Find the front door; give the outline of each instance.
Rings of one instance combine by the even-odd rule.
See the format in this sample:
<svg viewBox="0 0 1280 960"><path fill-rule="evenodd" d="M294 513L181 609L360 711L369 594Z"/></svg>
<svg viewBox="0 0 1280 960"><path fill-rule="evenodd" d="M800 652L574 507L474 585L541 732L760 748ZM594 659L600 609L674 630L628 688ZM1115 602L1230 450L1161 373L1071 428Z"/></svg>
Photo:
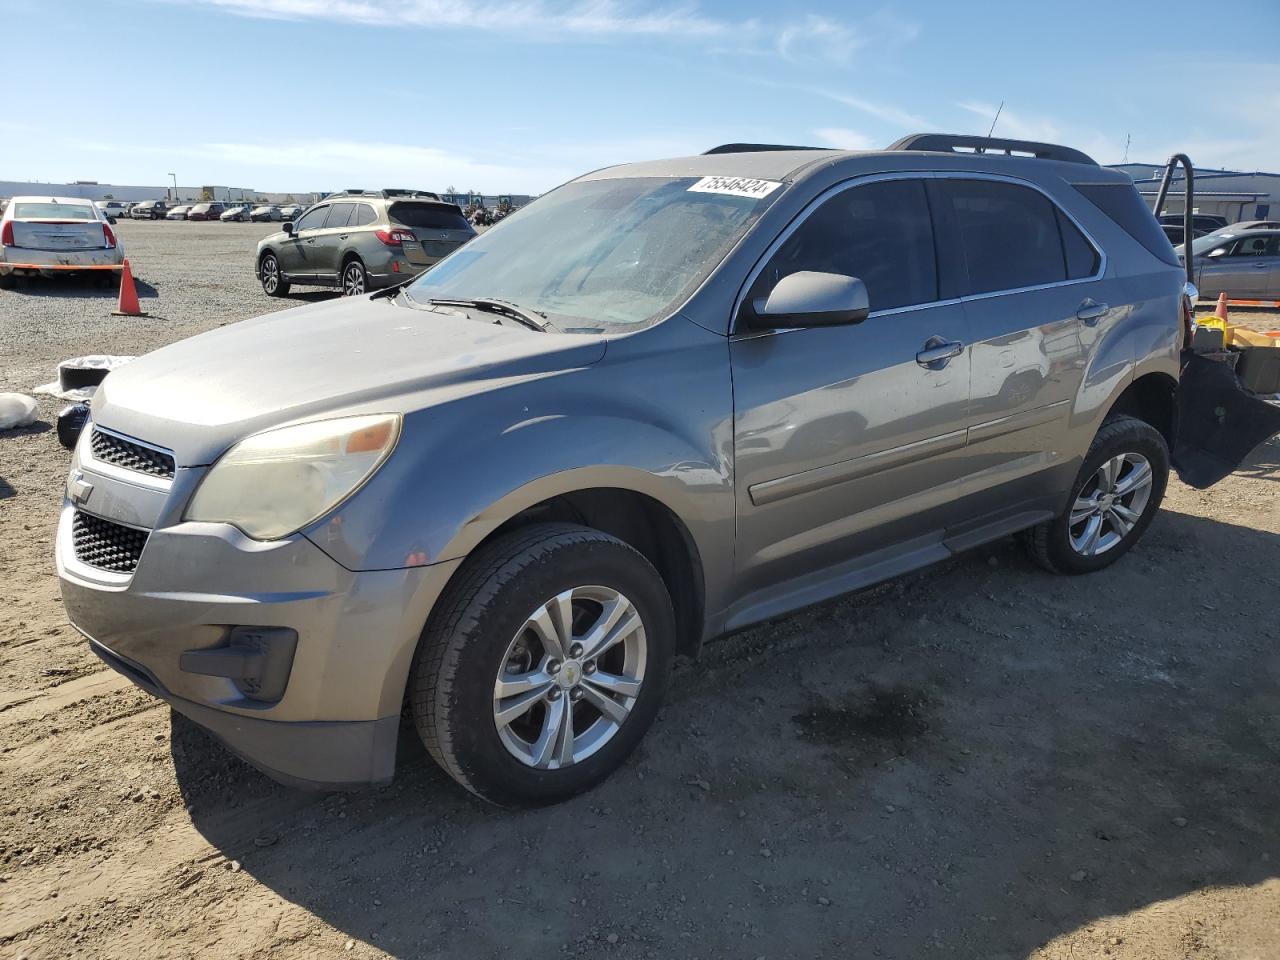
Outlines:
<svg viewBox="0 0 1280 960"><path fill-rule="evenodd" d="M1261 299L1267 296L1271 286L1271 276L1280 261L1280 251L1276 248L1280 239L1280 233L1249 233L1234 239L1223 247L1207 253L1199 271L1199 287L1202 298L1215 298L1224 291L1230 299Z"/></svg>
<svg viewBox="0 0 1280 960"><path fill-rule="evenodd" d="M282 270L290 279L304 282L316 279L317 237L322 232L329 210L328 204L313 208L294 223L294 233L279 245L279 257Z"/></svg>
<svg viewBox="0 0 1280 960"><path fill-rule="evenodd" d="M339 261L341 252L349 235L349 222L353 217L357 204L349 202L335 202L330 205L329 212L322 229L317 232L314 244L309 245L307 252L317 279L338 281Z"/></svg>
<svg viewBox="0 0 1280 960"><path fill-rule="evenodd" d="M859 583L858 563L913 540L940 543L940 528L928 511L948 499L947 487L962 475L970 360L965 315L958 301L942 302L930 212L923 179L885 179L849 186L824 201L781 241L749 288L742 310L766 296L782 277L803 270L858 276L867 286L872 314L863 322L849 326L753 332L739 329L730 342L735 404L735 467L738 510L737 568L740 594L729 626L768 615L771 596L787 595L800 602L836 592L832 580L844 577L843 587Z"/></svg>

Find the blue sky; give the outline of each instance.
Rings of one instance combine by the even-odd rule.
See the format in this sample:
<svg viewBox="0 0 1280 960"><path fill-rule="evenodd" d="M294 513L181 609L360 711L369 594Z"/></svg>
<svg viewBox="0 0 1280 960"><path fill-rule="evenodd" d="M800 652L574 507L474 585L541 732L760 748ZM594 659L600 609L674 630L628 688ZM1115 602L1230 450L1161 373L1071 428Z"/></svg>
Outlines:
<svg viewBox="0 0 1280 960"><path fill-rule="evenodd" d="M0 0L5 45L0 57L10 93L31 88L39 100L9 99L0 120L0 178L160 184L172 170L184 185L222 184L274 191L390 185L536 194L586 170L617 162L701 151L722 141L751 140L866 148L883 146L909 131L986 132L1001 100L1006 101L995 134L1069 143L1105 162L1120 162L1130 136L1129 159L1160 163L1173 149L1187 150L1198 165L1280 171L1280 0L1238 0L1218 14L1205 2L898 2L631 0ZM1192 93L1180 93L1189 70Z"/></svg>

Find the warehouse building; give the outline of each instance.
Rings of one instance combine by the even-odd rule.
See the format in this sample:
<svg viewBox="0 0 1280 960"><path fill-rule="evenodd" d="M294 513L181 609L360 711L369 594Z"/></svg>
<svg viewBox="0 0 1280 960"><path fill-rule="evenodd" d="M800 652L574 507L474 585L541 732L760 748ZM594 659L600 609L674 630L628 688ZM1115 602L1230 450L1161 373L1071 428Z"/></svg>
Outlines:
<svg viewBox="0 0 1280 960"><path fill-rule="evenodd" d="M1229 223L1245 220L1280 219L1280 173L1247 172L1213 169L1195 169L1194 174L1195 202L1193 213L1224 216ZM1132 177L1139 192L1150 205L1154 205L1165 170L1165 165L1135 163L1110 165ZM1183 212L1184 178L1180 167L1171 183L1163 214L1179 214Z"/></svg>

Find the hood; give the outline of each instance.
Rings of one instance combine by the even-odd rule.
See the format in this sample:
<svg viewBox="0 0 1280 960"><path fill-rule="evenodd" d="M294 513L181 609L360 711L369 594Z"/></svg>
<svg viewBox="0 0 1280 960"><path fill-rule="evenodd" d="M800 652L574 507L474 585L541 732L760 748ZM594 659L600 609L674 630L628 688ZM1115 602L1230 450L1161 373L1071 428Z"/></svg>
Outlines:
<svg viewBox="0 0 1280 960"><path fill-rule="evenodd" d="M207 464L244 436L290 422L354 412L393 411L408 412L504 381L582 368L603 358L606 340L598 336L546 333L491 322L485 314L476 319L397 306L386 299L341 298L244 321L170 345L114 370L101 385L92 403L94 420L106 427L172 450L180 467Z"/></svg>

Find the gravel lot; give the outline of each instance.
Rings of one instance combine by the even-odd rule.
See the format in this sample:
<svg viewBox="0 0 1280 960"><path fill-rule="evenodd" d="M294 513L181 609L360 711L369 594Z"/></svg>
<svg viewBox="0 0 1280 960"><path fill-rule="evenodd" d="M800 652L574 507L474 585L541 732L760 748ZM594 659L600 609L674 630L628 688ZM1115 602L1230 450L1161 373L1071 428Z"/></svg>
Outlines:
<svg viewBox="0 0 1280 960"><path fill-rule="evenodd" d="M395 784L354 795L300 793L275 786L100 664L65 621L51 564L52 533L68 461L48 426L61 403L41 401L45 425L0 436L0 957L366 957L871 958L1280 958L1280 714L1280 441L1260 447L1246 468L1206 494L1172 483L1165 507L1140 547L1105 574L1065 580L1038 571L1012 540L714 644L699 663L680 667L663 717L626 768L592 794L550 810L509 814L473 802L438 771L406 728ZM269 301L251 276L252 245L271 225L121 222L149 318L110 318L113 296L88 285L43 282L0 293L0 392L50 381L56 361L85 352L140 353L199 331L326 294Z"/></svg>

